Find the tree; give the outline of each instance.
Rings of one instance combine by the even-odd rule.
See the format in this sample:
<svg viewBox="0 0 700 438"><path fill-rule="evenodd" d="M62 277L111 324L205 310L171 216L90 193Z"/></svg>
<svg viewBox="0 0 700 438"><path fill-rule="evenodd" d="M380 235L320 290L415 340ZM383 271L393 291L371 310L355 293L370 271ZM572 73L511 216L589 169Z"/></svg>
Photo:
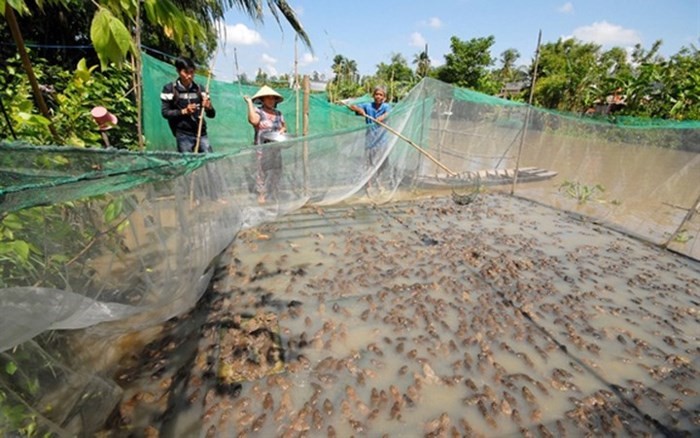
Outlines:
<svg viewBox="0 0 700 438"><path fill-rule="evenodd" d="M267 84L269 77L268 79L268 74L264 72L261 68L259 68L256 74L255 79L255 83L259 85L263 85Z"/></svg>
<svg viewBox="0 0 700 438"><path fill-rule="evenodd" d="M510 48L502 52L500 56L501 68L497 71L497 75L500 81L504 83L509 82L515 80L518 71L515 66L515 64L520 57L520 53L516 49Z"/></svg>
<svg viewBox="0 0 700 438"><path fill-rule="evenodd" d="M73 45L92 42L101 59L120 63L133 47L126 47L124 31L129 35L129 30L139 26L143 27L143 42L160 51L167 53L185 53L200 62L206 61L215 51L220 28L218 24L228 10L238 8L253 19L263 22L263 0L97 0L93 1L75 0L0 0L0 7L4 10L6 4L13 8L20 17L19 22L23 29L28 29L30 38L39 42L65 42ZM280 17L284 17L307 47L311 48L310 41L294 12L285 0L268 0L267 3L276 21L280 24ZM96 34L90 31L90 22L101 31ZM142 19L138 24L135 20L137 16ZM66 51L58 52L65 56Z"/></svg>
<svg viewBox="0 0 700 438"><path fill-rule="evenodd" d="M137 130L141 139L141 127L140 108L141 98L140 59L141 37L144 23L148 23L155 31L148 32L165 36L184 52L188 45L197 48L199 44L210 45L201 52L206 53L208 58L216 49L216 40L213 33L218 19L222 18L227 9L238 7L253 18L262 22L263 18L262 0L92 0L95 9L89 29L90 39L103 69L112 63L118 67L130 56L133 67L133 78L138 117ZM30 4L27 0L0 0L0 9L5 11L5 16L21 56L42 114L50 118L33 74L15 16L15 10L22 15L33 16L42 11L44 6L57 6L68 7L79 4L80 0L36 0ZM286 0L266 0L276 21L280 24L280 14L285 17L305 45L311 50L310 40ZM83 36L88 33L88 29L75 27L76 34ZM55 138L59 138L49 123Z"/></svg>
<svg viewBox="0 0 700 438"><path fill-rule="evenodd" d="M428 55L428 47L426 43L425 50L418 53L414 56L413 64L417 65L415 75L421 78L427 77L429 73L431 68L431 63L430 59Z"/></svg>
<svg viewBox="0 0 700 438"><path fill-rule="evenodd" d="M377 70L375 74L375 81L386 85L388 89L387 98L388 101L396 101L400 99L408 93L415 83L415 77L405 58L400 54L396 53L391 56L390 64L381 63L377 66Z"/></svg>
<svg viewBox="0 0 700 438"><path fill-rule="evenodd" d="M342 55L336 55L333 60L333 64L331 68L334 74L334 83L339 84L346 82L357 83L358 73L356 61L347 58Z"/></svg>
<svg viewBox="0 0 700 438"><path fill-rule="evenodd" d="M450 83L458 86L486 92L496 89L491 95L498 91L497 85L491 83L488 69L493 65L494 61L490 54L490 49L495 41L493 36L482 38L474 38L465 42L454 36L451 39L451 53L445 54L445 64L437 69L437 78L444 82Z"/></svg>
<svg viewBox="0 0 700 438"><path fill-rule="evenodd" d="M343 99L356 96L363 93L358 81L359 77L356 61L349 59L339 54L334 57L331 68L334 74L333 80L328 86L329 99L334 100Z"/></svg>
<svg viewBox="0 0 700 438"><path fill-rule="evenodd" d="M535 104L548 108L576 112L581 112L587 109L586 97L591 89L596 83L596 77L600 76L597 72L600 68L599 62L600 46L592 43L584 43L572 38L542 45L540 51L538 78L535 88Z"/></svg>

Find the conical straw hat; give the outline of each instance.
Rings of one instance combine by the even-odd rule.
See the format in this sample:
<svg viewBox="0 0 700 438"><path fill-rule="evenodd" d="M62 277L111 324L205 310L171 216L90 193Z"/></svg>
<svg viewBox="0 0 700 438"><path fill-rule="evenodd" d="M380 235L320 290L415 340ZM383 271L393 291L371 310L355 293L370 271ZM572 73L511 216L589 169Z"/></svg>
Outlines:
<svg viewBox="0 0 700 438"><path fill-rule="evenodd" d="M278 103L284 100L283 96L268 86L265 85L260 88L251 99L255 102L259 101L261 97L268 96L273 96L277 98Z"/></svg>

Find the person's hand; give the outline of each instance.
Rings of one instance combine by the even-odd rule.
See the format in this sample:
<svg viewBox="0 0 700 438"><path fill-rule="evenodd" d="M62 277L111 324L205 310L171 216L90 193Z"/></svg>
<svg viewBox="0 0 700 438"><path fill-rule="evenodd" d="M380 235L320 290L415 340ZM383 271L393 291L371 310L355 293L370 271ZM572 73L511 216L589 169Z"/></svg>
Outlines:
<svg viewBox="0 0 700 438"><path fill-rule="evenodd" d="M197 104L193 103L189 103L182 111L182 114L185 115L190 115L196 112L197 108Z"/></svg>
<svg viewBox="0 0 700 438"><path fill-rule="evenodd" d="M245 95L244 97L243 95L243 99L247 102L245 103L251 104L252 102L252 100L250 96Z"/></svg>
<svg viewBox="0 0 700 438"><path fill-rule="evenodd" d="M363 109L361 108L356 105L351 105L347 107L352 110L354 112L359 115L364 116L366 115Z"/></svg>
<svg viewBox="0 0 700 438"><path fill-rule="evenodd" d="M212 107L211 101L208 96L205 96L202 103L203 107L207 109L211 109Z"/></svg>

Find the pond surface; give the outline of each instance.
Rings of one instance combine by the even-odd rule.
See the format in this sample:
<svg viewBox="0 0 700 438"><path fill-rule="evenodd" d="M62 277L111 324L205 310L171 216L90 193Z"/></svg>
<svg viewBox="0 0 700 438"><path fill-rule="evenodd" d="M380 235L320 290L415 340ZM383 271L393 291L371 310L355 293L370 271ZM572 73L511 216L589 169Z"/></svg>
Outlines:
<svg viewBox="0 0 700 438"><path fill-rule="evenodd" d="M700 432L699 344L700 263L527 200L493 194L482 195L469 205L458 205L448 196L378 206L348 205L323 209L307 208L265 226L243 232L225 254L214 282L196 310L165 325L161 340L152 343L116 376L125 388L125 398L104 434L132 433L149 436L470 436L692 435Z"/></svg>

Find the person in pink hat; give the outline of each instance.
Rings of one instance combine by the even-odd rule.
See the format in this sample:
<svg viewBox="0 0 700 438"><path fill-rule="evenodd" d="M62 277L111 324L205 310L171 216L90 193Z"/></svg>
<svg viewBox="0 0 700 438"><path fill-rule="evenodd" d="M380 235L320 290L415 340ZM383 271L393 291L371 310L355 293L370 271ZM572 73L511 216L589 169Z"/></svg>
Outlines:
<svg viewBox="0 0 700 438"><path fill-rule="evenodd" d="M277 108L278 104L284 100L283 96L268 86L262 86L253 97L244 96L248 109L248 120L254 129L254 145L260 145L271 142L273 137L286 132L286 123L282 114ZM275 196L277 192L282 173L282 156L279 148L269 146L256 148L256 171L255 185L259 203L265 203L268 196ZM260 104L257 108L254 103Z"/></svg>

